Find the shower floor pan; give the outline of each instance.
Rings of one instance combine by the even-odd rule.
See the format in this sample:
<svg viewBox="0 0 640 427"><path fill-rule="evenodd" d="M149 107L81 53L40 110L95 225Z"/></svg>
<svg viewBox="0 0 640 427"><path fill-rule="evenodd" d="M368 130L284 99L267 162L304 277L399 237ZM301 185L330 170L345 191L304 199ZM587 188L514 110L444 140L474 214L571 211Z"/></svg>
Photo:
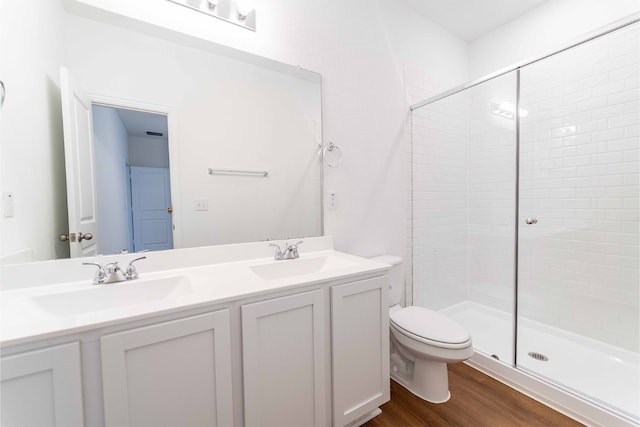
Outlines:
<svg viewBox="0 0 640 427"><path fill-rule="evenodd" d="M639 354L529 320L520 318L518 324L518 367L536 374L633 416L640 417L640 358ZM475 349L509 364L513 364L513 330L511 314L475 303L466 301L441 310L469 330Z"/></svg>

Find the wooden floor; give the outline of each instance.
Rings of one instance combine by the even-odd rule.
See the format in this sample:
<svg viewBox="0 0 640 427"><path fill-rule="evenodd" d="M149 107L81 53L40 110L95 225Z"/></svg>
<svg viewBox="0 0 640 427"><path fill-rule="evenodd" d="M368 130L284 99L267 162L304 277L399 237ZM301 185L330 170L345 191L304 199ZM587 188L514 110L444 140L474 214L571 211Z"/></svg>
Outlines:
<svg viewBox="0 0 640 427"><path fill-rule="evenodd" d="M365 424L366 427L401 427L424 426L496 427L529 426L535 427L568 426L581 426L583 425L553 410L482 373L462 363L449 365L449 376L451 399L443 404L432 404L420 399L392 380L391 385L391 401L382 406L382 414Z"/></svg>

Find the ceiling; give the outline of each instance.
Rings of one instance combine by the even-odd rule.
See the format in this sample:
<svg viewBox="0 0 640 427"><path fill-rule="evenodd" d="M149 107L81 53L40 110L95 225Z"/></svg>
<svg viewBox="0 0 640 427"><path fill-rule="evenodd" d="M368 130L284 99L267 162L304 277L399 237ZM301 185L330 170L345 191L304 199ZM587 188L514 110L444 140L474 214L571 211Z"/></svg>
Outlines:
<svg viewBox="0 0 640 427"><path fill-rule="evenodd" d="M166 139L168 131L167 120L165 115L151 113L140 111L124 109L117 109L118 114L129 136L140 136L147 137L146 131L159 132L163 134L162 138Z"/></svg>
<svg viewBox="0 0 640 427"><path fill-rule="evenodd" d="M466 41L470 42L520 16L548 0L403 0L423 15Z"/></svg>

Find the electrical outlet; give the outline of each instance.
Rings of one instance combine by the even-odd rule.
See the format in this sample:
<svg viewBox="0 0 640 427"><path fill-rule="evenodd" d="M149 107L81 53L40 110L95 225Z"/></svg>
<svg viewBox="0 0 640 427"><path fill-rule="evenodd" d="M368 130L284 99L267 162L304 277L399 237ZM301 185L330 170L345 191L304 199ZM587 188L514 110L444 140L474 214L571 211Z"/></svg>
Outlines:
<svg viewBox="0 0 640 427"><path fill-rule="evenodd" d="M328 210L337 210L338 208L338 199L337 192L333 191L329 191L327 194L327 202Z"/></svg>
<svg viewBox="0 0 640 427"><path fill-rule="evenodd" d="M204 198L200 198L202 199L195 199L194 202L194 207L195 211L208 211L208 199Z"/></svg>

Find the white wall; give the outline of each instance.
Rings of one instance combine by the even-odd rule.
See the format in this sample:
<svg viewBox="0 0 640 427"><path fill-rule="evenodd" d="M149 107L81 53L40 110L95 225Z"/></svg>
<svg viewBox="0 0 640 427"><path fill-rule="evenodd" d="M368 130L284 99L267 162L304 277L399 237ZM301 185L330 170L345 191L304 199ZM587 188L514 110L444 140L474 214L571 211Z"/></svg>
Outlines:
<svg viewBox="0 0 640 427"><path fill-rule="evenodd" d="M100 237L98 250L100 254L115 254L125 249L131 250L129 242L129 222L130 212L128 208L128 195L127 144L128 138L126 130L116 110L112 108L94 105L92 109L93 117L96 188L98 196L98 220Z"/></svg>
<svg viewBox="0 0 640 427"><path fill-rule="evenodd" d="M405 65L423 71L432 82L446 80L456 84L467 80L466 44L399 3L360 0L346 2L335 0L325 2L280 0L267 3L255 2L258 30L254 33L213 19L167 2L146 1L133 3L128 1L81 0L85 3L96 5L187 33L196 34L200 38L320 72L323 77L323 133L325 142L332 141L341 147L345 161L339 169L326 170L325 189L338 191L340 204L338 211L325 211L325 233L335 235L337 249L363 255L372 255L382 253L405 254L406 232L407 178L405 164L405 122L408 118L404 76Z"/></svg>
<svg viewBox="0 0 640 427"><path fill-rule="evenodd" d="M22 2L2 1L0 5L0 79L6 84L7 96L0 115L0 191L13 192L15 199L15 217L6 219L0 212L0 257L24 250L33 254L34 261L69 256L68 243L59 242L57 236L68 231L64 168L59 167L64 161L59 82L59 68L64 56L64 11L58 1L34 2Z"/></svg>
<svg viewBox="0 0 640 427"><path fill-rule="evenodd" d="M170 168L169 159L168 138L128 136L128 157L130 166L152 167L159 168Z"/></svg>
<svg viewBox="0 0 640 427"><path fill-rule="evenodd" d="M502 68L549 53L565 46L583 35L640 11L640 0L551 0L501 27L469 43L470 76L472 80L489 74Z"/></svg>

